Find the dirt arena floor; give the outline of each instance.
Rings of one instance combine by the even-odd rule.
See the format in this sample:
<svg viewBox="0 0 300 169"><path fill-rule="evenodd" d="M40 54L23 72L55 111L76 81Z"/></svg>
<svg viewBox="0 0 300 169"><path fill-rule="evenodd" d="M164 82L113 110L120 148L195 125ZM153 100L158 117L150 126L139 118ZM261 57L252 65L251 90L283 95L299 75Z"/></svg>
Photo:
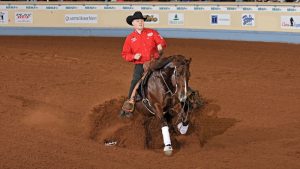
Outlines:
<svg viewBox="0 0 300 169"><path fill-rule="evenodd" d="M120 55L124 38L34 37L0 37L0 169L68 169L75 168L80 169L184 169L300 169L300 45L290 44L229 41L167 39L168 45L165 55L181 54L192 58L190 86L199 91L208 103L196 116L193 125L187 136L176 136L177 145L171 158L162 153L162 136L157 134L157 146L145 150L144 141L143 123L138 113L131 119L121 119L118 115L121 97L127 95L130 82L133 65L124 61ZM104 139L113 137L118 140L118 146L107 146L103 144Z"/></svg>

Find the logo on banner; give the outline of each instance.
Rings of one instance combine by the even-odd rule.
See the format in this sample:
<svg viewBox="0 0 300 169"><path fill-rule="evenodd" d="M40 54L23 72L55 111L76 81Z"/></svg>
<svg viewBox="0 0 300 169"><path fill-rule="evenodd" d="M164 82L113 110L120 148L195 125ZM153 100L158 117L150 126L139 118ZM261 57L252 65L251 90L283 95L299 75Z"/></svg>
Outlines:
<svg viewBox="0 0 300 169"><path fill-rule="evenodd" d="M243 14L242 17L242 26L255 26L255 15L253 14Z"/></svg>
<svg viewBox="0 0 300 169"><path fill-rule="evenodd" d="M32 12L16 12L15 15L15 23L33 23L33 16Z"/></svg>
<svg viewBox="0 0 300 169"><path fill-rule="evenodd" d="M147 14L144 16L147 16L145 22L146 23L155 23L155 24L159 23L159 15L157 14Z"/></svg>
<svg viewBox="0 0 300 169"><path fill-rule="evenodd" d="M211 24L218 24L218 15L211 15Z"/></svg>
<svg viewBox="0 0 300 169"><path fill-rule="evenodd" d="M8 22L8 12L6 11L0 11L0 24L7 24Z"/></svg>
<svg viewBox="0 0 300 169"><path fill-rule="evenodd" d="M171 25L183 25L184 23L184 14L182 13L169 13L168 16L168 24Z"/></svg>
<svg viewBox="0 0 300 169"><path fill-rule="evenodd" d="M290 29L300 29L300 16L281 16L281 28Z"/></svg>
<svg viewBox="0 0 300 169"><path fill-rule="evenodd" d="M79 24L83 24L85 23L89 24L93 24L97 23L97 15L95 14L66 14L65 17L65 23Z"/></svg>
<svg viewBox="0 0 300 169"><path fill-rule="evenodd" d="M230 15L228 14L211 14L211 19L210 17L211 21L211 25L230 25Z"/></svg>

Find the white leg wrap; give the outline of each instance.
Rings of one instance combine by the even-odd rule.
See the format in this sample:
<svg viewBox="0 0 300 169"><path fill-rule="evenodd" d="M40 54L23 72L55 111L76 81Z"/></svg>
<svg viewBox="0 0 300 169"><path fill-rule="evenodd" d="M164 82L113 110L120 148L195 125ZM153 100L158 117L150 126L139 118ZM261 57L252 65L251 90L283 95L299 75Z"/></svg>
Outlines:
<svg viewBox="0 0 300 169"><path fill-rule="evenodd" d="M168 126L164 126L163 128L162 126L162 131L163 139L165 146L167 145L171 145L171 143L169 131L169 127Z"/></svg>
<svg viewBox="0 0 300 169"><path fill-rule="evenodd" d="M186 134L188 130L189 125L186 126L185 127L181 121L177 126L178 129L181 134Z"/></svg>

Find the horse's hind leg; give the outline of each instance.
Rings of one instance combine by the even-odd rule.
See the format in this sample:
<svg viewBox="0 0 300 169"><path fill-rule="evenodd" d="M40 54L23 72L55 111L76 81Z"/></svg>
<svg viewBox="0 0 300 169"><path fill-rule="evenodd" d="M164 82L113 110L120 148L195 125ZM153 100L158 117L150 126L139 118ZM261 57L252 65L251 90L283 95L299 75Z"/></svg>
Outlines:
<svg viewBox="0 0 300 169"><path fill-rule="evenodd" d="M150 124L152 119L154 118L151 117L147 117L149 118L146 118L144 122L145 136L145 148L147 148L147 149L151 147L152 137L149 127L151 126L149 126Z"/></svg>

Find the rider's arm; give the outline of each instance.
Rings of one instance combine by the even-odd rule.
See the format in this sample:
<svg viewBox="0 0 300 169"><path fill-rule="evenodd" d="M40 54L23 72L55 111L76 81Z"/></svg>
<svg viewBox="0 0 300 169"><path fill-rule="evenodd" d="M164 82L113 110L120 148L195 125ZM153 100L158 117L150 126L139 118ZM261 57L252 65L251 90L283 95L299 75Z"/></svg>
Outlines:
<svg viewBox="0 0 300 169"><path fill-rule="evenodd" d="M122 56L125 60L129 62L133 62L134 60L134 54L132 53L131 44L131 40L130 36L128 36L125 41L124 46L123 44Z"/></svg>
<svg viewBox="0 0 300 169"><path fill-rule="evenodd" d="M159 45L160 44L164 50L165 47L166 48L167 45L165 40L164 39L157 31L153 30L154 38L156 44Z"/></svg>

